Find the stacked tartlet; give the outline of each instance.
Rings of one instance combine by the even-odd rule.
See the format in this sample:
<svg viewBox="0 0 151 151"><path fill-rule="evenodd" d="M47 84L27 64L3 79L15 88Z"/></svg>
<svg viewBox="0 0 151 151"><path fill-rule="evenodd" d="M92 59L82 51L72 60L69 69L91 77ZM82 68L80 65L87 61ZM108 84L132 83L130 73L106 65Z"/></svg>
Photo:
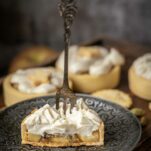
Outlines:
<svg viewBox="0 0 151 151"><path fill-rule="evenodd" d="M123 65L125 61L123 56L114 48L111 48L110 51L107 49L103 47L95 46L84 47L78 46L71 46L69 50L69 75L73 83L73 89L76 91L85 93L89 93L94 92L101 89L112 88L116 87L118 84L120 80L121 65ZM56 66L58 69L63 70L64 55L64 51L57 61Z"/></svg>
<svg viewBox="0 0 151 151"><path fill-rule="evenodd" d="M8 106L21 101L27 99L35 97L53 94L57 91L57 89L61 87L62 85L63 80L63 76L62 72L56 70L56 69L48 67L49 68L34 68L23 70L19 70L14 73L10 75L5 78L3 86L4 88L4 92L5 104ZM70 84L71 86L71 81Z"/></svg>

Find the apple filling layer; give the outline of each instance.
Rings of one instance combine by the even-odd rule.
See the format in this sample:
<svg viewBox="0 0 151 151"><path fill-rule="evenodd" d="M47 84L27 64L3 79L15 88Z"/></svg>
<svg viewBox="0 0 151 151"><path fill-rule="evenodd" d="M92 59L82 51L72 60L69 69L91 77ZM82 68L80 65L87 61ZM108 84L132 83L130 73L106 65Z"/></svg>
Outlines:
<svg viewBox="0 0 151 151"><path fill-rule="evenodd" d="M100 131L95 131L89 136L83 136L79 134L69 135L56 134L54 135L47 135L47 134L44 136L37 135L28 133L27 129L25 127L22 133L23 136L21 136L25 138L24 139L22 142L24 144L30 144L34 146L48 146L52 147L65 146L76 146L85 145L89 146L94 145L103 145L104 135L103 137L104 133L103 129L101 131L101 124L100 127ZM102 127L103 128L103 124Z"/></svg>

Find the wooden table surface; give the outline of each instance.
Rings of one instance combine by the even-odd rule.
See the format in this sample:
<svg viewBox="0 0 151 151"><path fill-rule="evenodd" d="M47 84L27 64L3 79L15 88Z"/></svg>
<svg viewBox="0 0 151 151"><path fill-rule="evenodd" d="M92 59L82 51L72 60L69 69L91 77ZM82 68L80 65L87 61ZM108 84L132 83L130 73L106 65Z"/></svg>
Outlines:
<svg viewBox="0 0 151 151"><path fill-rule="evenodd" d="M139 143L134 151L151 151L151 112L148 108L148 102L133 95L130 91L128 87L128 83L127 74L128 69L132 63L134 59L144 54L144 53L151 52L151 47L141 46L137 44L135 44L124 42L119 42L109 39L105 38L105 40L101 40L99 39L94 41L88 44L102 44L108 47L112 46L118 48L120 52L121 52L125 55L126 59L126 63L124 67L123 66L122 76L120 84L117 88L126 92L130 94L130 95L133 99L133 107L138 107L143 108L146 112L146 116L148 119L148 125L144 127L143 128L142 137ZM4 106L3 98L2 93L2 88L0 88L1 93L0 96L0 108L3 108Z"/></svg>

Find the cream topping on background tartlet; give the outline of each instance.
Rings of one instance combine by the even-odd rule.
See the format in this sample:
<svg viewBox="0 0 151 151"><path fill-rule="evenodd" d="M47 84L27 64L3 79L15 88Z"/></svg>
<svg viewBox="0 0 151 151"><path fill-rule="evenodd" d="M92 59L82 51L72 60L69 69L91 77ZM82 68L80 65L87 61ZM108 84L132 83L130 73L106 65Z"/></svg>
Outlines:
<svg viewBox="0 0 151 151"><path fill-rule="evenodd" d="M41 108L37 110L26 118L23 124L25 124L29 133L43 136L46 134L65 134L69 135L78 134L86 136L88 136L92 134L92 132L98 130L101 122L102 122L100 118L96 112L88 108L88 107L84 102L82 98L78 99L74 108L73 108L70 113L70 107L71 107L68 103L66 112L64 114L63 104L61 101L59 105L59 110L56 110L55 106L53 107L47 104Z"/></svg>
<svg viewBox="0 0 151 151"><path fill-rule="evenodd" d="M125 61L124 57L114 48L111 48L110 52L101 60L96 61L95 63L90 66L89 73L92 75L102 75L108 73L112 68L113 67L117 65L123 65Z"/></svg>
<svg viewBox="0 0 151 151"><path fill-rule="evenodd" d="M10 83L16 87L20 92L31 94L46 93L48 93L56 91L56 89L61 87L62 85L63 79L62 74L54 69L50 68L34 68L30 69L20 70L17 71L12 75Z"/></svg>
<svg viewBox="0 0 151 151"><path fill-rule="evenodd" d="M92 75L101 75L105 74L109 72L113 66L119 65L123 65L125 61L124 57L114 48L111 48L111 50L109 52L106 48L102 47L95 47L97 46L87 47L71 46L69 50L69 72L72 73L88 73ZM56 64L59 69L63 70L64 66L63 67L64 57L64 51L60 56Z"/></svg>
<svg viewBox="0 0 151 151"><path fill-rule="evenodd" d="M138 75L146 79L147 79L151 80L151 53L147 53L149 54L146 54L140 57L134 61L133 66L136 73Z"/></svg>

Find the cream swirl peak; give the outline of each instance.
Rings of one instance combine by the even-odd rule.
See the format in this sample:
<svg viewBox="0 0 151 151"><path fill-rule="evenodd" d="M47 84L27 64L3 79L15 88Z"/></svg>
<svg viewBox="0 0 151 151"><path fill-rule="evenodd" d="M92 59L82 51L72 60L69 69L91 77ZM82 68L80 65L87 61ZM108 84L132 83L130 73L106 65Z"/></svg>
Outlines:
<svg viewBox="0 0 151 151"><path fill-rule="evenodd" d="M11 81L10 81L12 85L14 85L16 89L17 89L21 92L30 94L45 93L50 93L56 91L56 89L62 86L63 78L61 73L52 68L31 68L33 69L19 70L12 75Z"/></svg>
<svg viewBox="0 0 151 151"><path fill-rule="evenodd" d="M124 64L125 60L123 56L114 48L111 48L111 51L108 51L106 48L102 47L93 46L89 47L71 46L69 50L69 72L72 73L88 73L92 75L101 75L105 74L109 72L113 66L122 65ZM60 56L56 64L59 69L63 70L64 55L64 51Z"/></svg>
<svg viewBox="0 0 151 151"><path fill-rule="evenodd" d="M92 75L102 75L107 73L111 70L113 66L119 65L123 65L125 61L124 57L114 48L111 48L111 51L102 59L97 61L93 64L90 66L89 73Z"/></svg>
<svg viewBox="0 0 151 151"><path fill-rule="evenodd" d="M55 106L53 107L47 104L41 108L37 110L26 118L23 122L26 125L28 132L32 134L44 136L46 134L63 134L70 135L79 134L84 136L88 136L92 134L92 132L98 130L101 122L102 122L100 118L96 112L88 108L88 107L84 102L82 98L78 99L74 108L73 108L70 113L70 106L68 103L67 109L65 114L64 115L63 104L61 101L59 105L59 110L56 110Z"/></svg>
<svg viewBox="0 0 151 151"><path fill-rule="evenodd" d="M147 79L151 80L151 53L148 53L144 55L135 60L133 64L135 72L136 72L136 74L146 79Z"/></svg>

